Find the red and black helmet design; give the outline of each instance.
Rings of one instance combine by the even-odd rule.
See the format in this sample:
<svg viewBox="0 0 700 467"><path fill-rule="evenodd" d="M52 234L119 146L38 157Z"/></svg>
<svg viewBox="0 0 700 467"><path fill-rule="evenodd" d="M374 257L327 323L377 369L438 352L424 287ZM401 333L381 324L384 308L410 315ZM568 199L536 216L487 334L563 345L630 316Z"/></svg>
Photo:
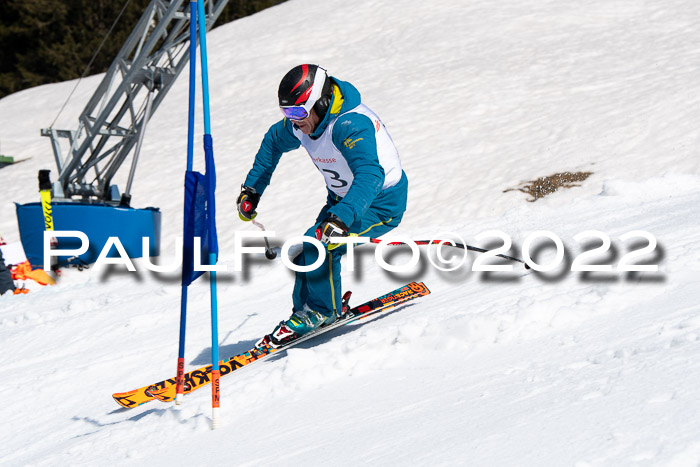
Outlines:
<svg viewBox="0 0 700 467"><path fill-rule="evenodd" d="M330 80L325 69L317 65L307 64L303 64L292 68L283 78L280 83L278 91L279 107L303 106L308 109L313 107L319 117L323 118L327 110L330 103L331 93L331 85Z"/></svg>

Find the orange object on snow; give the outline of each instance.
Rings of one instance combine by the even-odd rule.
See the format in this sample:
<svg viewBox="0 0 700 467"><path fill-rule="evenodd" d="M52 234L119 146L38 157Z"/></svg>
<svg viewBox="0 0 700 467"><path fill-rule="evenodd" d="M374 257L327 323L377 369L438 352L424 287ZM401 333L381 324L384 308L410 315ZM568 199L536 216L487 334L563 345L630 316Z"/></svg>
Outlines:
<svg viewBox="0 0 700 467"><path fill-rule="evenodd" d="M26 274L27 278L31 279L38 283L42 285L55 285L56 281L42 269L33 270Z"/></svg>
<svg viewBox="0 0 700 467"><path fill-rule="evenodd" d="M17 264L11 268L12 278L14 280L23 280L30 279L42 285L55 285L56 281L42 269L37 269L33 270L28 260L23 263Z"/></svg>

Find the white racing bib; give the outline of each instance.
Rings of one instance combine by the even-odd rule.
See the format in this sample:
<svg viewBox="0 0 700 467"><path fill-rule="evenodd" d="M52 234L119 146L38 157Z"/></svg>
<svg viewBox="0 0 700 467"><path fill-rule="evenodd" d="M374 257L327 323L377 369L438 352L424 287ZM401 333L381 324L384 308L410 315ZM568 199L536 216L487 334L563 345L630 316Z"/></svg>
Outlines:
<svg viewBox="0 0 700 467"><path fill-rule="evenodd" d="M324 178L328 189L340 197L345 197L353 183L354 177L348 164L339 149L334 146L332 139L333 129L340 117L349 113L356 113L367 116L374 124L378 159L384 170L385 176L383 190L395 185L400 181L402 174L401 162L395 146L388 132L378 116L363 104L362 104L340 115L331 122L320 137L315 140L304 134L297 128L293 129L294 134L299 140ZM349 148L353 147L357 140L349 138L342 143Z"/></svg>

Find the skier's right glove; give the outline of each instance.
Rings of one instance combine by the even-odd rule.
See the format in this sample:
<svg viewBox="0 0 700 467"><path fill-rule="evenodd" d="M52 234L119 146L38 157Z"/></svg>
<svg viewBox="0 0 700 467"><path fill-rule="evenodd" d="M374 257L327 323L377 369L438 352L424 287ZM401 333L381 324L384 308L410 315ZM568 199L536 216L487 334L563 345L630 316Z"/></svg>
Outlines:
<svg viewBox="0 0 700 467"><path fill-rule="evenodd" d="M241 186L241 192L237 200L237 207L240 219L246 222L253 220L257 215L256 209L260 199L260 195L256 193L255 189L247 186Z"/></svg>
<svg viewBox="0 0 700 467"><path fill-rule="evenodd" d="M337 248L341 244L334 243L333 240L337 238L349 236L348 235L349 228L335 215L330 215L319 225L315 232L316 239L327 245L329 250Z"/></svg>

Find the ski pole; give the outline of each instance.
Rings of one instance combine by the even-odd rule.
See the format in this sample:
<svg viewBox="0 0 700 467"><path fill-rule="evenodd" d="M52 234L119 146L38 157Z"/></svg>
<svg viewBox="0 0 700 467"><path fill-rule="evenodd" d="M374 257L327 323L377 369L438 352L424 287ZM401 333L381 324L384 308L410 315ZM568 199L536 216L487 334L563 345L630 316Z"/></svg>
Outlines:
<svg viewBox="0 0 700 467"><path fill-rule="evenodd" d="M456 248L485 253L489 251L481 248L445 240L416 240L412 242L418 245L428 245L435 244L439 245L444 244ZM508 255L499 254L495 256L513 261L522 263L526 269L530 269L530 266L522 260ZM370 238L370 242L377 244L382 242L382 240L377 238ZM406 245L406 242L389 242L388 245Z"/></svg>
<svg viewBox="0 0 700 467"><path fill-rule="evenodd" d="M266 245L265 250L265 255L267 259L272 260L277 257L277 253L271 249L268 239L266 238L268 237L264 237L265 245ZM254 219L253 218L252 222L255 226L259 228L263 231L265 231L265 227Z"/></svg>
<svg viewBox="0 0 700 467"><path fill-rule="evenodd" d="M46 231L54 231L54 221L52 212L51 197L52 199L51 191L52 187L50 179L50 170L40 170L38 177L42 209L44 217L44 225ZM61 275L58 266L58 256L52 256L50 266L51 270L57 277ZM57 249L57 240L55 236L52 236L50 242L50 248L53 250Z"/></svg>
<svg viewBox="0 0 700 467"><path fill-rule="evenodd" d="M483 253L490 251L486 249L445 240L415 240L414 243L418 245L445 244L456 248ZM498 254L498 257L517 262L522 263L526 269L530 269L530 267L525 261L508 255ZM266 250L265 254L268 259L273 259L276 257L276 253L270 248L267 238L265 236ZM265 227L254 219L253 218L252 223L265 232ZM406 245L406 242L390 242L387 244L394 246ZM378 244L382 242L382 240L377 238L370 238L370 243Z"/></svg>

